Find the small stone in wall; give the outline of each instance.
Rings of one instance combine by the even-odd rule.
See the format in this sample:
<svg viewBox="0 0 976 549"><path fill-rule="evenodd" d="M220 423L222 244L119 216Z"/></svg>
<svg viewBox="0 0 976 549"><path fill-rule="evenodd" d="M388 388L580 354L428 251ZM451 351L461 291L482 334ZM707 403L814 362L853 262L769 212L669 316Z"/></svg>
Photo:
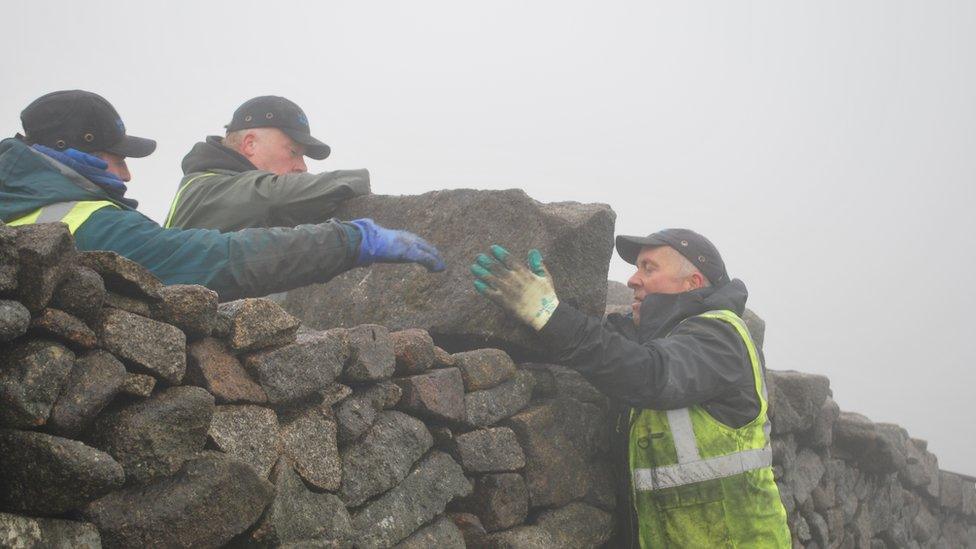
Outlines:
<svg viewBox="0 0 976 549"><path fill-rule="evenodd" d="M121 389L127 374L123 365L111 354L100 350L96 350L78 358L75 362L62 391L54 405L47 425L54 433L66 436L76 435L86 428Z"/></svg>
<svg viewBox="0 0 976 549"><path fill-rule="evenodd" d="M114 292L108 291L105 297L104 306L111 307L118 309L143 317L149 318L151 315L150 305L145 301L132 297Z"/></svg>
<svg viewBox="0 0 976 549"><path fill-rule="evenodd" d="M254 405L223 405L215 407L208 433L209 438L220 451L231 455L251 465L262 479L267 477L278 458L278 446L279 424L274 410Z"/></svg>
<svg viewBox="0 0 976 549"><path fill-rule="evenodd" d="M508 354L501 350L487 348L464 352L454 354L454 358L461 372L464 381L465 391L472 392L491 388L514 377L516 370L516 366Z"/></svg>
<svg viewBox="0 0 976 549"><path fill-rule="evenodd" d="M258 298L254 299L244 299L220 304L218 308L219 314L229 319L229 344L235 351L250 351L287 344L294 341L300 324L299 320L289 314L276 303L267 299Z"/></svg>
<svg viewBox="0 0 976 549"><path fill-rule="evenodd" d="M119 392L127 395L140 398L147 398L151 395L156 384L156 378L145 374L128 373L125 378Z"/></svg>
<svg viewBox="0 0 976 549"><path fill-rule="evenodd" d="M60 343L42 339L15 342L0 351L0 362L3 366L0 370L0 426L28 429L46 424L53 406L64 385L74 363L75 355Z"/></svg>
<svg viewBox="0 0 976 549"><path fill-rule="evenodd" d="M554 543L553 547L560 547L586 549L595 549L603 546L609 539L613 532L614 522L612 515L594 507L581 503L575 502L560 508L546 511L541 514L535 522L538 526L548 532Z"/></svg>
<svg viewBox="0 0 976 549"><path fill-rule="evenodd" d="M427 549L431 548L446 549L462 549L466 547L465 540L461 532L451 519L442 516L429 525L419 530L395 546L395 549Z"/></svg>
<svg viewBox="0 0 976 549"><path fill-rule="evenodd" d="M178 328L121 310L108 307L104 312L97 330L104 348L123 360L129 362L166 381L176 384L182 380L186 367L186 343L185 336Z"/></svg>
<svg viewBox="0 0 976 549"><path fill-rule="evenodd" d="M475 482L474 490L471 496L456 503L458 509L472 513L479 517L481 523L488 532L501 530L515 526L524 522L529 510L528 494L525 483L521 475L517 473L500 473L480 476Z"/></svg>
<svg viewBox="0 0 976 549"><path fill-rule="evenodd" d="M0 222L0 293L6 294L16 290L18 274L20 266L19 265L16 241L17 241L17 229L5 225Z"/></svg>
<svg viewBox="0 0 976 549"><path fill-rule="evenodd" d="M472 392L465 395L465 423L473 427L483 427L492 425L503 419L512 416L526 406L531 399L534 377L529 372L519 371L514 378L490 389Z"/></svg>
<svg viewBox="0 0 976 549"><path fill-rule="evenodd" d="M36 432L0 429L0 491L0 507L7 510L44 515L66 513L104 495L110 491L121 486L124 480L123 468L110 455L77 441Z"/></svg>
<svg viewBox="0 0 976 549"><path fill-rule="evenodd" d="M481 547L485 544L486 531L476 515L469 513L452 513L447 515L455 524L461 532L467 547Z"/></svg>
<svg viewBox="0 0 976 549"><path fill-rule="evenodd" d="M557 546L548 531L538 526L532 525L528 526L521 526L504 531L489 534L485 540L484 549L551 549Z"/></svg>
<svg viewBox="0 0 976 549"><path fill-rule="evenodd" d="M365 382L389 379L395 371L395 359L393 341L387 328L379 325L365 324L354 327L348 330L350 349L350 356L343 374L344 379L351 382Z"/></svg>
<svg viewBox="0 0 976 549"><path fill-rule="evenodd" d="M208 336L212 333L214 324L217 317L218 297L215 292L203 286L197 285L173 285L162 287L159 292L161 300L152 304L151 311L153 318L180 328L186 335L189 340L193 340Z"/></svg>
<svg viewBox="0 0 976 549"><path fill-rule="evenodd" d="M340 403L336 409L336 417L338 424L338 438L341 443L347 443L356 440L372 426L381 410L392 408L399 402L403 393L402 389L394 383L387 381L381 381L355 390L353 395Z"/></svg>
<svg viewBox="0 0 976 549"><path fill-rule="evenodd" d="M59 223L48 223L21 226L16 229L16 244L19 264L17 288L15 298L33 313L39 312L48 304L57 288L68 272L68 266L76 253L73 238L66 225Z"/></svg>
<svg viewBox="0 0 976 549"><path fill-rule="evenodd" d="M435 358L434 343L429 333L421 329L409 329L391 333L391 337L393 341L396 366L396 374L402 376L422 373L433 366Z"/></svg>
<svg viewBox="0 0 976 549"><path fill-rule="evenodd" d="M219 340L208 337L189 343L187 353L187 370L185 383L196 385L204 388L214 395L217 402L224 403L244 402L249 403L264 403L269 399L261 386L253 380L227 345Z"/></svg>
<svg viewBox="0 0 976 549"><path fill-rule="evenodd" d="M305 481L321 490L334 491L339 489L342 479L342 472L336 438L337 428L335 420L329 407L313 406L294 419L282 425L279 437L282 454L290 459L298 473Z"/></svg>
<svg viewBox="0 0 976 549"><path fill-rule="evenodd" d="M269 402L276 404L283 404L302 400L324 389L331 387L342 369L342 360L345 350L345 334L340 329L321 332L309 331L299 333L295 342L277 348L260 351L244 357L243 363L246 370L252 374L267 396Z"/></svg>
<svg viewBox="0 0 976 549"><path fill-rule="evenodd" d="M100 549L102 546L98 530L90 523L67 520L29 517L5 513L0 513L0 541L5 547L20 548L46 547L57 548L90 549Z"/></svg>
<svg viewBox="0 0 976 549"><path fill-rule="evenodd" d="M96 319L106 299L106 290L101 276L91 269L77 265L73 265L56 291L51 302L52 306L88 321Z"/></svg>
<svg viewBox="0 0 976 549"><path fill-rule="evenodd" d="M51 308L45 308L40 314L31 319L29 331L33 337L49 337L60 341L76 351L83 351L92 349L99 343L96 334L81 320L63 311Z"/></svg>
<svg viewBox="0 0 976 549"><path fill-rule="evenodd" d="M505 426L485 429L479 429L455 436L456 449L459 461L466 472L471 473L504 472L521 469L525 464L525 458L522 450L513 431Z"/></svg>
<svg viewBox="0 0 976 549"><path fill-rule="evenodd" d="M145 267L114 252L108 251L86 251L78 253L76 264L92 269L102 277L107 290L124 296L151 301L160 300L159 291L162 287L162 283Z"/></svg>
<svg viewBox="0 0 976 549"><path fill-rule="evenodd" d="M7 342L23 335L27 330L31 319L29 311L23 305L16 301L8 300L0 300L0 342Z"/></svg>
<svg viewBox="0 0 976 549"><path fill-rule="evenodd" d="M452 355L440 347L435 345L434 350L434 359L433 368L456 367L456 361Z"/></svg>
<svg viewBox="0 0 976 549"><path fill-rule="evenodd" d="M403 390L403 396L399 403L400 408L410 414L435 420L454 421L461 421L465 416L464 393L464 387L460 371L456 368L444 368L422 374L395 379L396 384Z"/></svg>

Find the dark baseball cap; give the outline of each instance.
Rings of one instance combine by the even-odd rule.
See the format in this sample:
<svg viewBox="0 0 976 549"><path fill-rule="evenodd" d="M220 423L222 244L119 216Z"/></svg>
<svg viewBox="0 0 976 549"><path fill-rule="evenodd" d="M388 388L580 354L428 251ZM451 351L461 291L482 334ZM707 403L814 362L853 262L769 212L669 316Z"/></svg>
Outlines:
<svg viewBox="0 0 976 549"><path fill-rule="evenodd" d="M277 96L260 96L249 100L242 104L234 113L231 122L225 126L228 132L246 129L268 127L278 128L296 142L306 146L305 155L316 160L322 160L329 156L331 150L328 145L311 136L309 122L303 110L295 103L283 97Z"/></svg>
<svg viewBox="0 0 976 549"><path fill-rule="evenodd" d="M620 235L616 237L616 249L621 258L631 264L636 264L637 256L644 247L669 246L686 258L707 278L712 285L718 286L730 281L724 263L717 248L705 237L689 229L670 228L656 232L645 237Z"/></svg>
<svg viewBox="0 0 976 549"><path fill-rule="evenodd" d="M98 94L81 90L65 90L49 93L35 100L21 112L21 121L28 141L60 150L71 148L86 152L104 151L124 157L144 157L153 153L157 145L154 140L128 135L119 114L109 102Z"/></svg>

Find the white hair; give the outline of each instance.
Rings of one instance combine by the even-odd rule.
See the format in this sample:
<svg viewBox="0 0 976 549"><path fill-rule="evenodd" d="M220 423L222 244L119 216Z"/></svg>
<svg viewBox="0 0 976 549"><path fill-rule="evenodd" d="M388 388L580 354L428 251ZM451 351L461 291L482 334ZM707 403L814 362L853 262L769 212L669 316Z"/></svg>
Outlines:
<svg viewBox="0 0 976 549"><path fill-rule="evenodd" d="M243 144L243 139L247 132L252 131L249 129L244 129L235 131L227 132L223 140L223 145L235 151L239 151L240 146Z"/></svg>
<svg viewBox="0 0 976 549"><path fill-rule="evenodd" d="M678 271L678 275L681 277L688 277L696 273L702 277L703 287L709 287L711 284L707 277L688 259L676 250L668 246L667 250L673 257L677 263Z"/></svg>

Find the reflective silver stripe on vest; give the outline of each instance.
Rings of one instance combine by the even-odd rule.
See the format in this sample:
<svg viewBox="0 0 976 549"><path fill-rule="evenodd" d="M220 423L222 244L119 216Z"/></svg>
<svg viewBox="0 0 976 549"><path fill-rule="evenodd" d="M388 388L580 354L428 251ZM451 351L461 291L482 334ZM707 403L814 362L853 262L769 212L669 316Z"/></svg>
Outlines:
<svg viewBox="0 0 976 549"><path fill-rule="evenodd" d="M690 414L689 408L681 408L683 409L669 410L666 412L669 425L679 464L698 461L701 459L697 445Z"/></svg>
<svg viewBox="0 0 976 549"><path fill-rule="evenodd" d="M60 221L66 215L70 212L72 208L80 202L76 201L72 201L70 202L66 202L51 204L42 208L40 213L34 223L48 223Z"/></svg>
<svg viewBox="0 0 976 549"><path fill-rule="evenodd" d="M674 487L732 476L753 470L772 466L772 449L768 446L763 448L743 451L732 454L710 458L699 461L660 467L651 469L647 468L634 470L634 488L639 491L659 490Z"/></svg>

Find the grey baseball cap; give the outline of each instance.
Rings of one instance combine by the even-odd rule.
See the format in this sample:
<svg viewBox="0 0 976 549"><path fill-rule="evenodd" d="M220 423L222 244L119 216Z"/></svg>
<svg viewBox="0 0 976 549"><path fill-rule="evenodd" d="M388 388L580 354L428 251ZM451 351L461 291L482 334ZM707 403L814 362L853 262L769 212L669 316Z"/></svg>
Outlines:
<svg viewBox="0 0 976 549"><path fill-rule="evenodd" d="M686 258L706 277L712 285L719 286L729 281L729 277L723 260L717 248L706 237L689 229L675 228L667 228L644 237L620 235L616 237L616 249L621 258L631 264L635 264L640 251L645 247L669 246Z"/></svg>

